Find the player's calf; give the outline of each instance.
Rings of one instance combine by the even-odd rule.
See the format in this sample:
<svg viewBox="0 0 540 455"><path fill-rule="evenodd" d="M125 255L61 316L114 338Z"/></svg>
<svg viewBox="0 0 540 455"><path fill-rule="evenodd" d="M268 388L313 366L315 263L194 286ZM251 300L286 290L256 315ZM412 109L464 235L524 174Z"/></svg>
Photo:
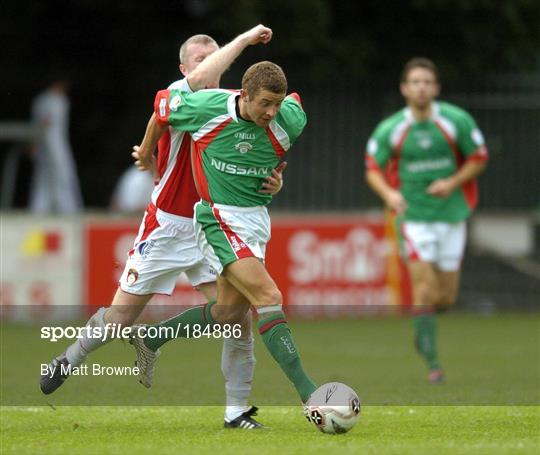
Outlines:
<svg viewBox="0 0 540 455"><path fill-rule="evenodd" d="M242 337L245 339L249 331L246 326L246 316L250 306L238 305L223 305L218 303L211 307L211 315L213 320L220 325L229 324L227 325L241 324L242 328Z"/></svg>
<svg viewBox="0 0 540 455"><path fill-rule="evenodd" d="M107 310L104 316L104 321L106 324L113 325L121 327L130 327L135 322L142 311L145 305L121 304L112 304Z"/></svg>
<svg viewBox="0 0 540 455"><path fill-rule="evenodd" d="M317 387L304 370L302 364L296 345L289 328L284 314L279 306L257 307L259 318L258 327L262 338L269 352L295 387L303 403L306 402Z"/></svg>
<svg viewBox="0 0 540 455"><path fill-rule="evenodd" d="M81 337L68 347L65 354L69 364L75 367L81 365L86 359L87 355L102 346L110 342L112 338L109 334L109 328L104 320L107 312L107 308L100 308L88 321L86 325L89 329L81 333Z"/></svg>

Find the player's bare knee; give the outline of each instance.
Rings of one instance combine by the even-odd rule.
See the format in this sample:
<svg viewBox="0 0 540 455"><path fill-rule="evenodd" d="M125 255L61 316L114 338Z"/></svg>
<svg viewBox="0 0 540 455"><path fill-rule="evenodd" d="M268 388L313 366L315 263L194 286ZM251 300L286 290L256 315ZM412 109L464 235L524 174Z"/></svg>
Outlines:
<svg viewBox="0 0 540 455"><path fill-rule="evenodd" d="M444 309L448 309L454 305L456 299L456 295L454 293L448 292L442 292L439 296L439 298L436 304L438 308Z"/></svg>
<svg viewBox="0 0 540 455"><path fill-rule="evenodd" d="M452 300L446 296L445 295L441 295L436 303L438 307L447 307L451 305L452 304Z"/></svg>
<svg viewBox="0 0 540 455"><path fill-rule="evenodd" d="M265 290L258 301L258 306L262 307L271 306L278 306L282 305L283 301L282 293L278 288L274 286Z"/></svg>
<svg viewBox="0 0 540 455"><path fill-rule="evenodd" d="M421 282L416 285L416 290L415 294L418 301L417 303L423 305L435 305L438 300L437 290L430 283L426 282Z"/></svg>

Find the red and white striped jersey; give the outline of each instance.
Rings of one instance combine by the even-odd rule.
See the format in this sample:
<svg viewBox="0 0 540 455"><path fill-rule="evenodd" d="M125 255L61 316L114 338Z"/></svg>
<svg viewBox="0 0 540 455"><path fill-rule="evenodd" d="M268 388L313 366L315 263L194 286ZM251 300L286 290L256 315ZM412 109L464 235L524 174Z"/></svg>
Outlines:
<svg viewBox="0 0 540 455"><path fill-rule="evenodd" d="M157 165L160 181L154 188L151 199L153 204L159 209L168 213L189 218L193 218L193 206L200 199L195 186L192 170L190 152L191 138L189 134L169 127L158 143ZM168 88L192 93L186 77L171 84Z"/></svg>

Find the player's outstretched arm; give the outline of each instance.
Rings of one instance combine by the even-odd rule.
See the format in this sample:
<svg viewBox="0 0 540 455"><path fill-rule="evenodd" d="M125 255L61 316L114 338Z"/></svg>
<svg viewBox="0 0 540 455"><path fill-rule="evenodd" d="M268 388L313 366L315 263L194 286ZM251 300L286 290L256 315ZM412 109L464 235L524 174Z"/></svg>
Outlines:
<svg viewBox="0 0 540 455"><path fill-rule="evenodd" d="M368 170L366 173L366 180L368 184L381 198L389 208L396 212L397 215L401 215L405 212L407 205L405 200L401 193L390 186L386 181L384 177L380 172L373 170Z"/></svg>
<svg viewBox="0 0 540 455"><path fill-rule="evenodd" d="M267 44L272 38L272 30L264 25L260 24L238 36L232 41L207 57L187 76L188 83L193 91L197 91L215 83L219 78L230 66L234 61L243 51L248 45Z"/></svg>

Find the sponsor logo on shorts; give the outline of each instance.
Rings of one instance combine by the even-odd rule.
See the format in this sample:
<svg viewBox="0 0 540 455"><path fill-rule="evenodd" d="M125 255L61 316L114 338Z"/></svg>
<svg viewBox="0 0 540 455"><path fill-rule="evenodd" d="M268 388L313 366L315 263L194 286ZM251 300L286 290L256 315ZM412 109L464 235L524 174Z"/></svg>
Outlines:
<svg viewBox="0 0 540 455"><path fill-rule="evenodd" d="M140 243L137 247L137 251L141 258L146 259L146 258L149 254L153 248L155 244L155 241L151 240L149 241L144 241Z"/></svg>
<svg viewBox="0 0 540 455"><path fill-rule="evenodd" d="M230 239L231 241L231 245L235 253L245 248L246 248L246 244L237 237L238 236L233 235Z"/></svg>
<svg viewBox="0 0 540 455"><path fill-rule="evenodd" d="M136 283L137 280L139 275L137 270L132 268L133 269L129 269L127 276L126 281L129 286L131 286Z"/></svg>

